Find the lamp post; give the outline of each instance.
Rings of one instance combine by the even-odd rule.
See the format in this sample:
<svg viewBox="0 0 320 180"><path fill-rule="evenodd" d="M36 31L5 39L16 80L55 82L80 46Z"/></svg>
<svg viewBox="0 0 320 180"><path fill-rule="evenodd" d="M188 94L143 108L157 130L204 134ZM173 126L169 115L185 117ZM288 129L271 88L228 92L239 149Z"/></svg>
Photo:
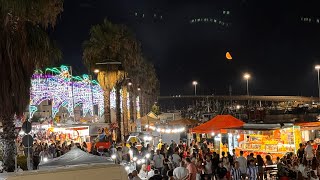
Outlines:
<svg viewBox="0 0 320 180"><path fill-rule="evenodd" d="M317 76L318 90L318 95L320 101L320 84L319 75L320 65L316 65L315 68L317 71Z"/></svg>
<svg viewBox="0 0 320 180"><path fill-rule="evenodd" d="M101 71L99 69L95 69L94 72L96 74L97 74Z"/></svg>
<svg viewBox="0 0 320 180"><path fill-rule="evenodd" d="M111 157L114 161L115 165L116 163L116 155L114 154L112 155L111 156Z"/></svg>
<svg viewBox="0 0 320 180"><path fill-rule="evenodd" d="M245 73L243 76L243 77L246 81L246 88L247 94L249 97L249 81L250 77L251 77L249 73Z"/></svg>
<svg viewBox="0 0 320 180"><path fill-rule="evenodd" d="M197 86L198 82L197 81L193 81L192 83L194 86L194 94L196 97L197 93Z"/></svg>

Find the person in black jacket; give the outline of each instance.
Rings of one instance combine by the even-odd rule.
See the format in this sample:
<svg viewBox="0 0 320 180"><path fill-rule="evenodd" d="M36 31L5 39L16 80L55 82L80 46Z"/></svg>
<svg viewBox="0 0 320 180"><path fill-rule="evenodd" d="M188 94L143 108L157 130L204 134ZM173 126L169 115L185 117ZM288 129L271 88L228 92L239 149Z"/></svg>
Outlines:
<svg viewBox="0 0 320 180"><path fill-rule="evenodd" d="M302 159L304 156L304 148L302 143L300 143L299 146L300 147L297 151L297 155L299 159Z"/></svg>
<svg viewBox="0 0 320 180"><path fill-rule="evenodd" d="M219 180L221 179L225 179L226 178L227 170L225 167L223 167L222 161L220 161L217 169L216 170L216 175Z"/></svg>
<svg viewBox="0 0 320 180"><path fill-rule="evenodd" d="M149 180L162 180L162 177L157 169L155 169L154 172L154 177L153 175L150 179L149 177Z"/></svg>

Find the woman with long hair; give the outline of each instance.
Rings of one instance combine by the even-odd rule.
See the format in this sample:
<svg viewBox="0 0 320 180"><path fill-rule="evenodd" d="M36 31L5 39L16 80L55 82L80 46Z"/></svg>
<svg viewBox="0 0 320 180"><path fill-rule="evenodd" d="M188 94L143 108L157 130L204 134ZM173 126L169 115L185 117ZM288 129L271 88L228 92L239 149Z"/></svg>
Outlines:
<svg viewBox="0 0 320 180"><path fill-rule="evenodd" d="M266 157L266 165L273 165L273 162L270 155L266 155L265 159Z"/></svg>
<svg viewBox="0 0 320 180"><path fill-rule="evenodd" d="M257 159L258 173L258 178L261 180L263 180L264 172L265 163L262 157L260 156L262 155L257 155Z"/></svg>
<svg viewBox="0 0 320 180"><path fill-rule="evenodd" d="M230 180L231 176L230 174L231 168L231 166L228 158L227 157L223 157L222 160L223 166L227 171L227 172L226 176L227 180Z"/></svg>

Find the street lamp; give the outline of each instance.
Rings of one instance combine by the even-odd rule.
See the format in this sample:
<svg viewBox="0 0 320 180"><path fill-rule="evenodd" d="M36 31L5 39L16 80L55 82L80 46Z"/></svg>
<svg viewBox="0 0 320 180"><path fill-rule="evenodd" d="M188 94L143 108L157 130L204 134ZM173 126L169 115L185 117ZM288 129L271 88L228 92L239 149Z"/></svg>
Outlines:
<svg viewBox="0 0 320 180"><path fill-rule="evenodd" d="M134 162L138 160L138 158L137 157L133 157L133 160Z"/></svg>
<svg viewBox="0 0 320 180"><path fill-rule="evenodd" d="M249 80L251 77L249 73L245 73L243 76L243 77L246 81L247 90L247 94L249 97Z"/></svg>
<svg viewBox="0 0 320 180"><path fill-rule="evenodd" d="M317 71L317 75L318 89L318 96L320 100L320 84L319 75L320 65L316 65L315 68Z"/></svg>
<svg viewBox="0 0 320 180"><path fill-rule="evenodd" d="M193 81L192 83L194 86L194 93L195 97L197 95L196 91L198 90L196 89L198 82L197 81Z"/></svg>
<svg viewBox="0 0 320 180"><path fill-rule="evenodd" d="M114 154L112 155L111 156L111 157L114 161L115 165L116 163L116 155Z"/></svg>
<svg viewBox="0 0 320 180"><path fill-rule="evenodd" d="M99 69L95 69L94 72L96 74L100 72Z"/></svg>

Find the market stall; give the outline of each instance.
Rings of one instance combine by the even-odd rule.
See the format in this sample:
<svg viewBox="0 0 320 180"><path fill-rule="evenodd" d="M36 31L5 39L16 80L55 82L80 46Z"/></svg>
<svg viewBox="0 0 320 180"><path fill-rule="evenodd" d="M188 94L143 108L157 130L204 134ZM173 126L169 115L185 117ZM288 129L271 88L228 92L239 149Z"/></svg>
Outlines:
<svg viewBox="0 0 320 180"><path fill-rule="evenodd" d="M285 126L281 126L278 124L247 124L241 129L228 130L228 133L233 134L237 134L238 137L237 142L237 146L233 146L238 156L240 151L244 151L244 156L246 156L253 152L256 155L261 155L264 157L269 154L273 160L284 155L289 152L296 152L297 148L298 148L301 141L300 131L299 127L289 124Z"/></svg>
<svg viewBox="0 0 320 180"><path fill-rule="evenodd" d="M216 152L220 154L224 151L225 152L229 151L231 153L233 148L238 145L237 144L237 137L230 133L228 133L227 129L234 128L242 128L245 123L242 121L230 115L217 115L217 116L207 122L200 125L190 130L191 132L196 134L197 143L198 141L199 143L201 138L206 139L206 141L210 144L211 150Z"/></svg>
<svg viewBox="0 0 320 180"><path fill-rule="evenodd" d="M320 122L318 121L316 122L299 122L295 123L295 126L299 126L301 129L301 142L306 142L310 140L314 140L315 142L315 143L319 144L320 142Z"/></svg>
<svg viewBox="0 0 320 180"><path fill-rule="evenodd" d="M217 115L217 116L210 120L196 127L191 129L191 132L196 133L208 133L217 132L223 129L227 129L241 127L245 124L244 122L230 115Z"/></svg>

